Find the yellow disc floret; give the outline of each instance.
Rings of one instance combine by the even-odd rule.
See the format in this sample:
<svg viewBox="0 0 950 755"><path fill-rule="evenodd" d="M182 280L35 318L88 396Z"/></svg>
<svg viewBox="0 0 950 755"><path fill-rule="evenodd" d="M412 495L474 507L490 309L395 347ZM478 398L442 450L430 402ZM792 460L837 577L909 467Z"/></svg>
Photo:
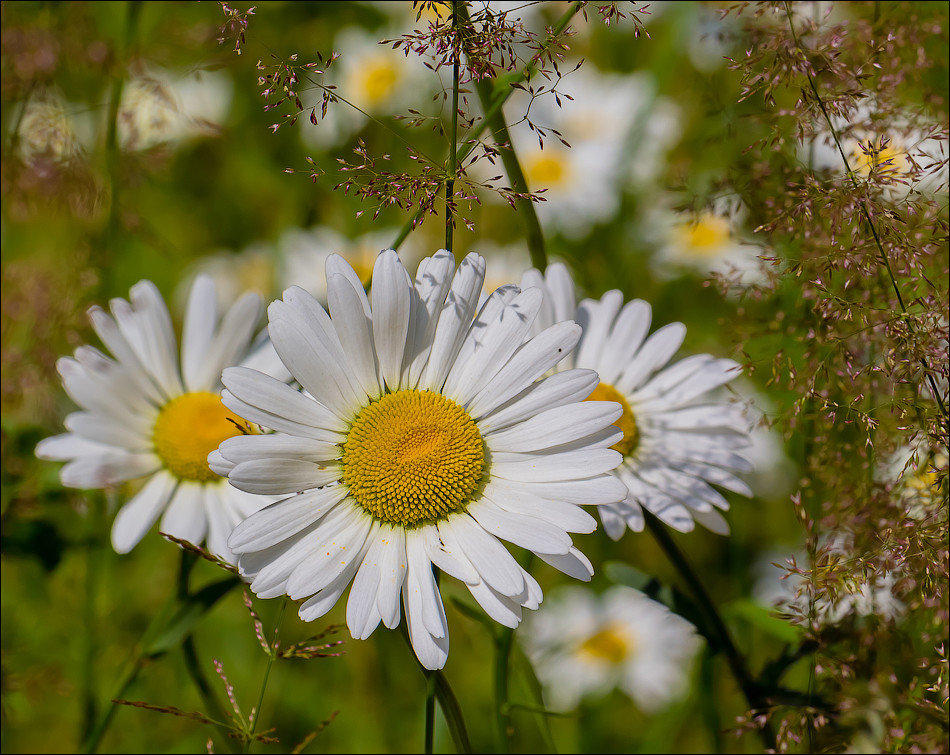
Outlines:
<svg viewBox="0 0 950 755"><path fill-rule="evenodd" d="M552 151L547 152L536 152L527 156L525 163L525 172L530 188L537 189L566 184L569 173L566 158L562 155Z"/></svg>
<svg viewBox="0 0 950 755"><path fill-rule="evenodd" d="M585 640L580 646L579 651L581 655L605 661L612 664L618 664L627 659L633 650L633 639L621 624L611 624Z"/></svg>
<svg viewBox="0 0 950 755"><path fill-rule="evenodd" d="M205 482L221 478L208 467L207 456L225 439L242 434L242 427L247 427L247 423L224 406L219 396L209 392L191 392L175 398L163 407L154 426L153 440L155 451L170 472L180 479Z"/></svg>
<svg viewBox="0 0 950 755"><path fill-rule="evenodd" d="M384 55L375 55L364 61L354 76L355 90L362 95L362 98L369 107L379 107L392 96L399 82L399 73L392 61Z"/></svg>
<svg viewBox="0 0 950 755"><path fill-rule="evenodd" d="M696 220L676 225L674 232L678 246L683 253L690 257L697 258L707 258L717 256L731 239L731 231L729 222L725 217L709 212L704 212Z"/></svg>
<svg viewBox="0 0 950 755"><path fill-rule="evenodd" d="M404 526L437 520L466 507L484 477L485 463L484 445L480 432L469 414L459 405L442 395L428 391L403 390L385 396L362 409L354 421L343 445L342 462L344 483L358 503L378 520Z"/></svg>
<svg viewBox="0 0 950 755"><path fill-rule="evenodd" d="M612 386L606 383L601 382L586 400L591 401L612 401L620 404L622 408L622 414L613 424L624 432L622 439L610 447L626 456L635 451L639 443L639 433L631 407L623 395Z"/></svg>

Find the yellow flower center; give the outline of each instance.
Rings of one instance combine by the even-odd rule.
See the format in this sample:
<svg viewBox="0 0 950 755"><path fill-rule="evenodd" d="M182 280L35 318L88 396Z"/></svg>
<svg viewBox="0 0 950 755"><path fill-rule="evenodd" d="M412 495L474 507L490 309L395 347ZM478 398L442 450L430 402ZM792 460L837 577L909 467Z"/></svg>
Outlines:
<svg viewBox="0 0 950 755"><path fill-rule="evenodd" d="M731 237L730 225L727 219L719 215L709 212L704 212L694 221L678 224L673 231L679 249L689 257L700 258L707 258L716 256Z"/></svg>
<svg viewBox="0 0 950 755"><path fill-rule="evenodd" d="M566 184L568 177L568 168L564 156L549 150L545 152L539 151L527 156L524 162L525 173L529 187L533 190Z"/></svg>
<svg viewBox="0 0 950 755"><path fill-rule="evenodd" d="M624 432L622 439L610 447L626 456L635 451L639 443L639 433L633 413L625 397L612 386L602 381L594 390L586 400L591 401L612 401L620 404L622 408L622 414L613 424Z"/></svg>
<svg viewBox="0 0 950 755"><path fill-rule="evenodd" d="M580 654L613 664L621 663L630 655L634 648L633 639L621 624L611 624L585 640L581 645L579 649Z"/></svg>
<svg viewBox="0 0 950 755"><path fill-rule="evenodd" d="M428 391L402 390L385 396L363 408L354 421L343 445L342 460L344 483L358 503L369 513L381 521L406 526L439 519L465 507L485 476L485 455L482 437L472 418L462 407L440 394Z"/></svg>
<svg viewBox="0 0 950 755"><path fill-rule="evenodd" d="M390 60L381 56L374 56L365 62L356 75L354 82L356 91L362 95L362 102L371 107L378 107L390 98L398 82L399 77L398 72Z"/></svg>
<svg viewBox="0 0 950 755"><path fill-rule="evenodd" d="M907 163L903 150L888 146L875 146L873 142L869 141L855 147L852 156L853 171L866 178L875 173L880 176L891 177L906 171Z"/></svg>
<svg viewBox="0 0 950 755"><path fill-rule="evenodd" d="M226 408L218 395L208 392L191 392L175 398L163 407L154 426L153 440L155 451L169 471L180 479L204 482L220 479L208 466L207 457L225 439L242 434L241 427L251 431L246 422Z"/></svg>

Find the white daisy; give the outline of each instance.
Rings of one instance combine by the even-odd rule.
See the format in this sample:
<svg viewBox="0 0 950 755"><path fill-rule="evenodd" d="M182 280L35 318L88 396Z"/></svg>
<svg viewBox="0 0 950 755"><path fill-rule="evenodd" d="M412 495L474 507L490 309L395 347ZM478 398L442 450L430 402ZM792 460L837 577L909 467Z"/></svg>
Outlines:
<svg viewBox="0 0 950 755"><path fill-rule="evenodd" d="M738 286L746 286L763 279L759 255L763 253L761 247L745 242L742 237L742 224L747 211L738 198L723 196L715 199L708 207L698 211L682 211L660 210L653 213L647 225L661 230L662 236L658 244L658 250L651 261L657 273L663 277L691 270L704 277L715 273L734 278Z"/></svg>
<svg viewBox="0 0 950 755"><path fill-rule="evenodd" d="M542 609L530 617L521 636L545 691L546 703L556 710L573 710L584 697L598 697L619 686L643 710L654 714L687 692L691 662L702 641L690 623L631 587L615 586L599 596L586 589L571 586L554 591Z"/></svg>
<svg viewBox="0 0 950 755"><path fill-rule="evenodd" d="M181 76L154 68L131 77L123 88L117 122L119 142L125 150L144 150L163 143L179 142L192 137L216 134L227 117L232 97L232 82L224 72L200 71Z"/></svg>
<svg viewBox="0 0 950 755"><path fill-rule="evenodd" d="M312 296L294 286L269 307L269 332L278 354L307 393L300 393L254 370L234 368L224 371L224 403L242 417L278 431L275 435L238 437L225 441L210 460L237 488L256 493L293 495L254 514L236 528L228 542L254 592L263 597L289 596L302 601L298 615L307 622L329 612L351 581L346 617L353 637L367 639L380 622L391 629L399 624L401 596L415 653L428 669L442 668L449 652L447 624L432 565L461 580L491 617L510 628L519 625L523 608L537 608L542 596L538 584L498 541L498 537L530 550L552 566L585 581L593 574L589 561L573 546L569 532L592 532L597 523L578 505L616 503L626 492L609 473L621 459L609 448L620 436L611 425L621 411L615 404L583 402L598 382L591 370L573 370L538 380L571 351L581 332L576 323L563 322L524 342L541 304L542 292L507 286L496 291L476 314L485 270L484 259L471 253L456 270L453 256L444 250L421 262L414 283L393 250L379 254L373 274L372 307L355 272L339 255L327 259L329 315Z"/></svg>
<svg viewBox="0 0 950 755"><path fill-rule="evenodd" d="M518 90L512 94L505 106L512 141L528 186L533 193L543 190L544 201L535 205L542 223L572 238L583 237L594 224L610 220L619 210L622 185L628 181L639 184L649 181L662 166L667 148L678 138L677 118L670 103L656 95L656 85L651 76L603 74L586 61L581 68L564 77L556 86L561 98L560 108L552 94L542 94L532 101L529 93ZM484 181L502 172L500 160L493 165L482 159L470 168L474 178ZM524 122L526 113L531 123L549 131L541 147L537 133ZM563 145L549 129L556 129L571 146ZM485 196L499 199L493 191Z"/></svg>
<svg viewBox="0 0 950 755"><path fill-rule="evenodd" d="M256 294L245 295L230 308L219 322L213 282L206 276L199 276L192 287L185 319L180 364L170 316L159 291L146 279L132 287L129 301L118 298L111 300L112 317L97 306L88 311L93 327L113 356L87 345L77 348L73 358L63 357L56 363L68 395L83 409L65 417L67 433L42 440L36 448L37 457L68 462L59 473L64 486L85 489L114 487L129 480L142 480L143 486L118 512L112 530L112 543L117 553L129 552L162 514L161 531L196 544L206 541L210 551L225 560L233 560L226 543L232 527L269 500L236 490L209 468L206 457L224 439L254 430L221 403L221 369L239 363L286 375L268 342L251 345L262 304Z"/></svg>
<svg viewBox="0 0 950 755"><path fill-rule="evenodd" d="M729 534L729 525L718 511L728 509L728 502L712 485L748 496L752 490L734 473L751 471L751 465L742 450L749 445L748 424L738 404L725 403L705 394L739 376L739 364L705 354L691 356L665 368L682 343L687 329L682 323L669 323L647 338L651 319L651 306L640 299L625 303L619 290L607 291L600 300L584 299L576 308L573 282L564 264L550 264L544 277L536 270L529 270L521 280L522 287L539 286L546 294L535 329L567 319L575 319L584 330L575 353L561 364L562 369L577 367L596 370L601 381L589 398L620 403L624 411L616 423L624 437L613 447L625 456L615 473L628 489L624 502L598 508L606 533L616 541L628 527L638 532L644 525L642 506L680 532L692 531L695 521L719 534Z"/></svg>

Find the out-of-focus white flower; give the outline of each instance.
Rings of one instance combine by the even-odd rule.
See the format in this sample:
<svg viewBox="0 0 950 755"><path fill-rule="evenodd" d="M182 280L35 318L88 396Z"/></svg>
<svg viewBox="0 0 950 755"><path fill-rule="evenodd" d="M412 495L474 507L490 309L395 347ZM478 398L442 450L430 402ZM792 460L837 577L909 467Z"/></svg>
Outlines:
<svg viewBox="0 0 950 755"><path fill-rule="evenodd" d="M743 413L750 428L750 444L743 452L755 468L745 476L753 492L758 497L768 499L777 499L790 493L796 479L796 468L785 452L781 436L763 422L763 418L775 412L768 398L754 387L750 381L740 378L729 385L729 390L734 392L741 403Z"/></svg>
<svg viewBox="0 0 950 755"><path fill-rule="evenodd" d="M524 243L517 243L506 245L501 245L491 242L481 242L475 250L485 258L486 264L486 272L483 287L483 296L487 296L502 285L518 284L525 272L531 267L530 255Z"/></svg>
<svg viewBox="0 0 950 755"><path fill-rule="evenodd" d="M691 662L702 642L693 626L664 606L632 588L617 585L599 596L586 589L571 586L552 591L540 610L528 618L524 631L519 634L545 690L545 701L556 710L572 710L583 698L600 696L619 686L644 712L655 713L681 697L687 691Z"/></svg>
<svg viewBox="0 0 950 755"><path fill-rule="evenodd" d="M428 100L438 90L438 77L416 56L394 48L390 45L380 44L380 40L397 38L403 30L370 32L358 27L347 27L339 32L334 41L334 49L341 55L327 73L329 82L337 87L334 93L343 99L329 105L326 116L321 117L317 125L304 123L301 129L301 137L306 145L323 148L341 143L365 126L369 116L387 118L396 114L404 115L406 110Z"/></svg>
<svg viewBox="0 0 950 755"><path fill-rule="evenodd" d="M823 597L817 600L813 608L815 621L823 625L839 624L850 616L865 617L874 615L889 621L898 619L905 610L904 603L893 593L898 576L895 572L887 570L866 576L855 576L845 582L844 589L837 594L834 602ZM797 564L805 563L807 556L802 550L793 554L777 551L770 551L758 560L755 567L756 575L752 593L759 602L806 617L810 615L809 592L805 579L794 573L789 574L782 566L792 557ZM845 556L845 537L834 536L828 550Z"/></svg>
<svg viewBox="0 0 950 755"><path fill-rule="evenodd" d="M157 69L150 69L129 79L123 88L118 115L118 140L124 150L144 150L159 144L179 142L192 138L216 134L227 117L232 97L232 82L225 72L198 71L185 75L178 75Z"/></svg>
<svg viewBox="0 0 950 755"><path fill-rule="evenodd" d="M355 238L347 238L333 229L323 226L317 226L307 230L296 228L289 229L282 234L278 242L279 271L278 276L281 290L291 286L299 286L321 301L326 301L327 285L324 269L327 258L334 254L342 256L352 268L364 286L369 284L377 257L382 250L390 248L398 233L397 228L384 228L371 231ZM416 260L419 256L411 234L400 249L401 258L408 261Z"/></svg>
<svg viewBox="0 0 950 755"><path fill-rule="evenodd" d="M944 450L932 451L925 441L917 447L905 446L896 450L882 466L879 473L885 482L889 482L896 494L904 504L910 517L919 520L927 519L935 515L946 500L948 457Z"/></svg>
<svg viewBox="0 0 950 755"><path fill-rule="evenodd" d="M16 146L18 155L24 163L33 163L37 161L68 162L77 156L81 150L73 119L68 115L66 104L57 96L49 94L44 96L31 98L24 103L22 113L19 117Z"/></svg>
<svg viewBox="0 0 950 755"><path fill-rule="evenodd" d="M675 107L655 95L655 84L648 74L617 75L600 73L588 62L559 82L556 89L561 95L561 108L552 94L543 94L531 102L531 95L516 91L505 105L512 141L530 191L542 193L544 200L536 205L541 223L574 238L583 236L594 224L611 219L618 211L621 188L629 181L641 183L652 178L663 164L666 150L678 136L673 113ZM502 167L480 161L472 168L474 176L482 180L502 172ZM526 112L533 124L547 131L542 150L537 134L523 121ZM551 132L557 130L571 146L567 147Z"/></svg>
<svg viewBox="0 0 950 755"><path fill-rule="evenodd" d="M746 211L739 198L723 196L713 201L710 206L699 211L676 211L659 209L651 213L645 224L656 234L658 250L651 260L658 275L667 277L690 270L704 277L717 273L735 279L740 288L762 279L761 247L742 241L742 225Z"/></svg>
<svg viewBox="0 0 950 755"><path fill-rule="evenodd" d="M56 363L67 392L82 409L65 417L66 433L42 440L35 449L39 458L69 462L59 471L63 486L85 489L110 488L130 480L142 480L142 486L119 510L112 528L112 545L119 554L132 550L161 515L161 531L195 544L207 542L209 550L227 562L233 559L226 543L233 527L246 516L275 499L236 490L210 468L206 457L223 439L258 430L224 407L221 398L221 369L234 365L252 366L285 380L289 377L267 338L254 340L262 303L254 293L239 298L220 318L212 279L200 275L191 286L183 331L180 360L169 312L156 286L143 279L131 289L130 300L112 299L111 316L96 306L89 310L91 323L112 356L87 345L77 348L74 358L64 357Z"/></svg>
<svg viewBox="0 0 950 755"><path fill-rule="evenodd" d="M259 295L265 300L270 300L277 292L277 251L273 246L262 243L256 243L239 252L221 251L198 259L191 267L190 274L186 275L176 294L176 299L185 299L193 279L200 275L210 276L214 282L219 306L224 307L246 292L252 292Z"/></svg>

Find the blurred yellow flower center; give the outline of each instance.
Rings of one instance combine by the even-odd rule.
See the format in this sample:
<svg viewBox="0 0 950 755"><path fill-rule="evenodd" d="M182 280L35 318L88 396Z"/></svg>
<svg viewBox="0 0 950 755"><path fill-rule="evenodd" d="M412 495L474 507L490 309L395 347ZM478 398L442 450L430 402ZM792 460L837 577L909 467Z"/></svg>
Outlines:
<svg viewBox="0 0 950 755"><path fill-rule="evenodd" d="M696 220L676 225L673 232L678 246L682 252L691 257L704 258L716 256L729 240L731 235L730 225L727 219L719 215L709 212L704 212Z"/></svg>
<svg viewBox="0 0 950 755"><path fill-rule="evenodd" d="M380 56L374 56L366 61L355 76L355 89L361 93L364 103L371 107L377 107L384 103L392 94L398 82L398 72L390 60Z"/></svg>
<svg viewBox="0 0 950 755"><path fill-rule="evenodd" d="M580 653L586 656L616 664L623 662L629 656L633 649L633 638L625 631L623 626L619 624L611 624L584 641L579 648Z"/></svg>
<svg viewBox="0 0 950 755"><path fill-rule="evenodd" d="M369 247L362 247L353 254L346 255L347 260L365 287L370 283L372 276L375 263L379 250L374 250Z"/></svg>
<svg viewBox="0 0 950 755"><path fill-rule="evenodd" d="M612 401L620 404L622 408L622 414L613 424L623 432L623 438L611 447L625 456L635 451L639 443L639 433L633 413L625 397L612 386L602 381L594 390L586 400L591 401Z"/></svg>
<svg viewBox="0 0 950 755"><path fill-rule="evenodd" d="M169 471L180 479L206 482L221 478L208 467L207 456L225 439L242 434L240 427L247 427L247 423L224 406L219 396L209 392L191 392L175 398L163 407L154 426L153 440L155 451Z"/></svg>
<svg viewBox="0 0 950 755"><path fill-rule="evenodd" d="M905 171L908 166L902 150L889 146L879 147L869 141L857 146L853 152L852 157L853 170L864 177L868 177L873 173L883 176L892 176Z"/></svg>
<svg viewBox="0 0 950 755"><path fill-rule="evenodd" d="M459 405L438 393L415 390L403 390L385 396L362 409L354 421L343 445L343 482L360 505L369 513L381 521L406 526L439 519L466 506L482 480L485 469L484 445L480 432L469 414Z"/></svg>
<svg viewBox="0 0 950 755"><path fill-rule="evenodd" d="M529 155L525 158L524 165L526 177L530 189L535 190L547 187L565 184L568 176L568 167L563 156L550 151L546 152L539 151Z"/></svg>

